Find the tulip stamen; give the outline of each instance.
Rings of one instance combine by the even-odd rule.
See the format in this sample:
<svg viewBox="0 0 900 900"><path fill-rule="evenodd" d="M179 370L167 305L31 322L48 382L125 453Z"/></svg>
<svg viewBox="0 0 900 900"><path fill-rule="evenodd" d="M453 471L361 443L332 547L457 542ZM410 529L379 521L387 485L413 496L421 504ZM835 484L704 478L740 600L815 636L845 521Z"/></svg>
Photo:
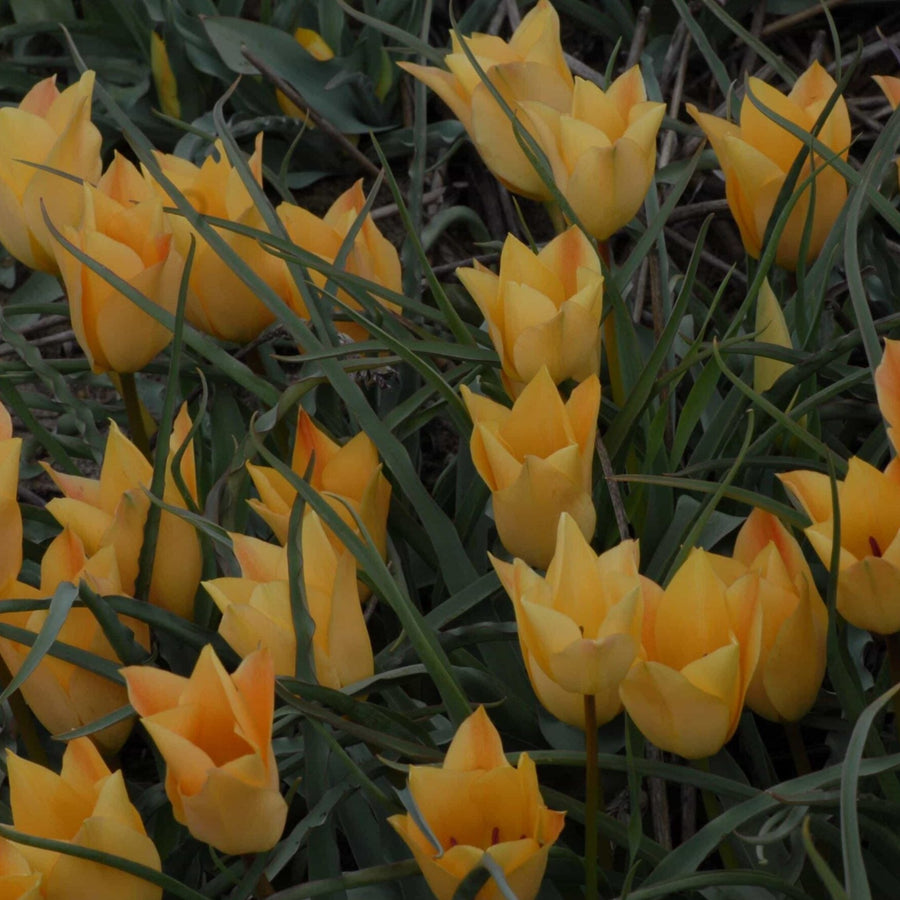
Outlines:
<svg viewBox="0 0 900 900"><path fill-rule="evenodd" d="M500 831L499 826L494 826L492 830L491 837L491 846L498 844L500 839Z"/></svg>
<svg viewBox="0 0 900 900"><path fill-rule="evenodd" d="M872 551L874 557L881 558L883 554L879 545L875 537L870 535L868 539L869 544Z"/></svg>
<svg viewBox="0 0 900 900"><path fill-rule="evenodd" d="M448 849L452 849L454 847L458 844L458 841L452 836L449 837L448 845Z"/></svg>

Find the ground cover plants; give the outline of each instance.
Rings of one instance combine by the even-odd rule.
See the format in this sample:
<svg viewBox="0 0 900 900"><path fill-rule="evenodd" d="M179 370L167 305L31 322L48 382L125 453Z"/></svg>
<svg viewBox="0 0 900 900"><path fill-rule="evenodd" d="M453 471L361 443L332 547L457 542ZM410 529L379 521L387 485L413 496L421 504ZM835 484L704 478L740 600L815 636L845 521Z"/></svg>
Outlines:
<svg viewBox="0 0 900 900"><path fill-rule="evenodd" d="M568 898L892 898L900 896L900 467L899 177L900 12L876 0L652 0L433 3L429 0L136 0L8 0L0 5L0 507L0 896L12 898Z"/></svg>

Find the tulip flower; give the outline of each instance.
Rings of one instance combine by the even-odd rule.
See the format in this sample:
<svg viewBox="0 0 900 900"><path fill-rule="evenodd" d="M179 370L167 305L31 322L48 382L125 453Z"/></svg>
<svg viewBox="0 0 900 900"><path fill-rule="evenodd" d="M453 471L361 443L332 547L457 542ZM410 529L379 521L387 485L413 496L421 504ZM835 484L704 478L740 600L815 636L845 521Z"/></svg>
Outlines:
<svg viewBox="0 0 900 900"><path fill-rule="evenodd" d="M752 258L759 258L763 249L762 243L779 194L790 170L804 144L753 103L748 96L742 100L739 125L699 111L689 103L687 110L709 138L725 177L727 199L747 252ZM845 180L826 159L815 154L803 164L797 186L816 168L814 199L810 186L805 187L788 219L777 244L776 263L793 271L800 262L800 252L807 220L812 218L806 262L817 256L846 199L847 191ZM748 89L762 106L809 133L837 85L818 62L814 62L800 77L787 96L756 78L749 78ZM846 160L851 137L849 114L843 97L839 97L816 138L835 154Z"/></svg>
<svg viewBox="0 0 900 900"><path fill-rule="evenodd" d="M514 606L521 648L530 681L540 702L558 719L584 729L584 695L594 695L598 724L607 723L620 712L619 684L640 652L644 596L662 593L657 585L638 574L638 544L629 540L597 557L574 520L564 512L559 519L556 549L544 579L519 559L507 564L491 556L491 561Z"/></svg>
<svg viewBox="0 0 900 900"><path fill-rule="evenodd" d="M192 235L197 241L190 279L185 317L198 329L220 339L240 343L251 341L276 318L274 314L203 239L198 236L185 218L173 216L171 222L176 247L182 256L186 256ZM157 154L157 160L165 175L190 202L198 212L262 231L267 230L239 173L228 161L221 141L216 141L214 155L208 156L200 167L173 155ZM285 263L268 251L254 238L217 228L218 233L234 252L287 303L291 293L292 282ZM262 183L262 137L260 133L248 164L257 182ZM167 203L172 202L157 184L157 190Z"/></svg>
<svg viewBox="0 0 900 900"><path fill-rule="evenodd" d="M310 461L314 460L309 482L316 491L325 494L326 501L354 531L359 531L350 509L358 516L382 557L386 555L387 523L391 486L382 473L376 447L367 435L360 432L343 445L337 444L315 425L306 411L301 408L298 417L291 469L302 478L309 467ZM260 501L250 500L249 504L266 522L282 545L287 541L290 512L296 497L296 491L276 469L247 463L247 469L260 496ZM343 546L327 527L326 532L337 551Z"/></svg>
<svg viewBox="0 0 900 900"><path fill-rule="evenodd" d="M900 102L900 78L892 76L879 76L877 75L872 78L882 90L889 102L892 109L896 109Z"/></svg>
<svg viewBox="0 0 900 900"><path fill-rule="evenodd" d="M70 243L121 278L167 313L174 314L185 261L175 248L161 203L152 193L132 163L117 154L96 188L84 185L83 216L77 225L66 224L59 230ZM73 331L94 372L134 372L144 367L172 340L171 330L139 307L104 278L79 260L59 242L53 241L53 250L68 295Z"/></svg>
<svg viewBox="0 0 900 900"><path fill-rule="evenodd" d="M502 869L508 886L519 900L533 900L539 890L551 844L555 842L564 825L564 813L548 809L541 799L534 762L524 753L520 755L517 768L511 766L504 755L500 737L481 706L459 726L441 767L413 765L409 767L409 792L430 833L426 834L411 815L392 815L388 820L410 849L437 900L451 900L459 884L487 855ZM477 900L494 900L502 895L492 879L476 894Z"/></svg>
<svg viewBox="0 0 900 900"><path fill-rule="evenodd" d="M95 72L86 71L77 82L61 92L56 88L54 76L37 83L23 98L18 107L3 107L0 113L0 241L12 256L31 268L54 273L58 270L41 206L57 228L77 224L82 214L83 190L77 180L95 183L101 174L101 135L91 121L91 101ZM49 168L72 176L75 180L53 173ZM39 170L31 162L48 168Z"/></svg>
<svg viewBox="0 0 900 900"><path fill-rule="evenodd" d="M23 560L22 548L23 532L21 513L17 500L19 477L19 468L22 439L14 436L11 418L5 407L0 402L0 597L11 596L8 592L19 576Z"/></svg>
<svg viewBox="0 0 900 900"><path fill-rule="evenodd" d="M33 870L28 861L14 844L4 838L0 838L0 899L5 900L42 900L41 886L42 874L38 871Z"/></svg>
<svg viewBox="0 0 900 900"><path fill-rule="evenodd" d="M474 424L470 445L474 466L492 492L494 517L500 539L507 551L532 566L546 568L553 556L559 519L562 513L569 513L587 539L592 536L596 522L596 514L591 496L593 455L600 401L600 382L593 374L572 391L568 402L563 402L545 365L536 374L509 409L462 386L462 395Z"/></svg>
<svg viewBox="0 0 900 900"><path fill-rule="evenodd" d="M279 790L279 776L271 741L274 701L274 672L271 654L265 649L254 651L230 677L209 644L204 647L189 679L148 665L123 668L130 700L167 765L165 787L176 820L185 825L194 837L229 855L265 852L277 844L286 823L287 806Z"/></svg>
<svg viewBox="0 0 900 900"><path fill-rule="evenodd" d="M558 15L548 0L540 0L523 19L508 43L493 35L475 34L468 38L460 38L455 32L451 32L452 50L444 59L447 70L401 62L399 66L435 91L465 127L475 147L492 173L511 191L533 199L550 200L551 193L520 147L509 118L466 55L464 42L492 84L517 116L519 124L529 131L532 123L519 112L524 101L538 101L562 113L570 108L573 90L573 78L565 61L560 41Z"/></svg>
<svg viewBox="0 0 900 900"><path fill-rule="evenodd" d="M772 721L794 722L802 718L812 706L820 689L825 672L828 617L826 608L815 586L812 574L795 539L773 514L755 509L737 534L733 557L759 576L759 601L762 617L761 647L758 666L746 694L746 706Z"/></svg>
<svg viewBox="0 0 900 900"><path fill-rule="evenodd" d="M23 833L121 857L157 871L162 870L159 854L146 832L139 814L129 799L122 772L111 773L96 749L86 737L69 742L63 755L60 775L8 751L7 760L13 826ZM1 896L40 897L50 900L156 900L162 896L162 888L139 877L116 868L63 853L30 847L23 844L4 844L0 857L5 864L27 869L40 877L40 890L35 894L5 894ZM0 888L6 879L0 877Z"/></svg>
<svg viewBox="0 0 900 900"><path fill-rule="evenodd" d="M897 430L900 425L900 341L887 339L885 343L885 349L881 364L875 369L874 378L879 408L887 424L887 434L896 451L898 447L898 434ZM889 469L896 467L897 463L891 463Z"/></svg>
<svg viewBox="0 0 900 900"><path fill-rule="evenodd" d="M514 236L509 234L504 244L497 276L476 261L474 268L458 268L456 273L487 320L488 330L501 361L504 384L512 397L517 397L542 366L546 366L553 381L558 384L567 379L582 381L600 371L600 324L602 315L603 279L600 262L595 249L579 229L572 227L554 239L536 254Z"/></svg>
<svg viewBox="0 0 900 900"><path fill-rule="evenodd" d="M634 218L641 206L652 182L656 164L656 137L665 112L665 103L648 101L640 68L634 66L614 81L605 93L598 85L576 77L571 107L560 109L541 102L523 102L534 136L547 157L557 186L589 233L603 242Z"/></svg>
<svg viewBox="0 0 900 900"><path fill-rule="evenodd" d="M85 726L127 704L127 696L123 686L91 671L47 654L20 687L24 699L38 719L51 734L59 734ZM32 599L51 597L62 583L86 581L93 590L103 596L123 594L114 548L107 546L88 556L80 539L67 528L49 544L42 560L40 587L36 589L16 581L3 598ZM113 662L118 659L100 624L88 608L71 608L57 636L58 640ZM105 753L115 753L128 737L134 721L128 719L91 734L92 738ZM48 610L3 613L3 599L0 599L0 621L39 634L48 617ZM18 674L31 648L0 636L0 655L12 675ZM121 622L131 629L137 642L149 652L150 640L147 624L123 615Z"/></svg>
<svg viewBox="0 0 900 900"><path fill-rule="evenodd" d="M656 602L645 603L643 637L646 660L637 660L622 682L619 690L625 709L646 738L664 750L692 759L713 755L730 739L736 728L759 657L762 618L757 596L758 577L737 561L694 548Z"/></svg>
<svg viewBox="0 0 900 900"><path fill-rule="evenodd" d="M111 423L99 480L59 473L45 465L45 469L65 496L51 500L46 507L60 524L73 530L83 541L88 555L92 555L104 546L114 546L125 594L133 594L138 573L139 559L150 501L145 492L152 482L152 467L137 448ZM202 552L194 526L164 510L161 514L149 594L150 602L190 619L202 568ZM184 406L173 424L163 500L183 509L186 505L177 488L171 468L174 455L184 442L192 425ZM190 446L181 459L181 474L193 498L197 500L193 450Z"/></svg>
<svg viewBox="0 0 900 900"><path fill-rule="evenodd" d="M321 219L296 204L282 203L276 211L291 239L297 246L321 258L328 264L334 263L366 203L360 179L354 185L338 197ZM397 250L381 233L371 215L367 213L341 266L345 271L398 294L403 292L401 266ZM366 329L356 322L339 320L336 324L337 329L354 340L364 340L368 335ZM299 316L307 317L308 313L296 288L292 286L290 303ZM353 309L360 310L360 303L340 288L336 297ZM318 288L324 288L328 279L325 275L312 269L310 273L311 282ZM396 313L400 311L400 306L379 297L375 289L373 293L381 306Z"/></svg>
<svg viewBox="0 0 900 900"><path fill-rule="evenodd" d="M334 58L334 52L320 34L312 29L304 28L297 28L294 33L294 40L317 61L326 61ZM281 91L276 90L276 101L284 114L298 119L308 126L313 127L305 111L289 100Z"/></svg>
<svg viewBox="0 0 900 900"><path fill-rule="evenodd" d="M337 690L374 674L373 652L359 598L355 560L347 550L337 551L332 545L318 515L310 509L304 516L302 528L303 584L307 608L315 627L312 644L314 669L318 683ZM276 675L294 676L296 672L296 640L291 607L287 555L285 548L239 534L232 534L233 549L241 567L242 578L221 578L204 582L204 586L222 613L219 634L244 659L259 646L271 651Z"/></svg>
<svg viewBox="0 0 900 900"><path fill-rule="evenodd" d="M769 283L768 279L764 279L757 298L756 325L756 341L772 344L792 349L790 333L781 307ZM754 359L754 376L753 381L754 389L760 393L767 391L774 385L778 378L792 367L790 363L758 355Z"/></svg>

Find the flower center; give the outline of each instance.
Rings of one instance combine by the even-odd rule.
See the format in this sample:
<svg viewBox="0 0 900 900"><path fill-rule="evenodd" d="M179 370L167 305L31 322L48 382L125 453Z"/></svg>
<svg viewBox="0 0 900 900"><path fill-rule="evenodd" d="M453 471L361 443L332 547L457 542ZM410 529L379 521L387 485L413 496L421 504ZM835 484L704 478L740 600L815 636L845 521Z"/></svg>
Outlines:
<svg viewBox="0 0 900 900"><path fill-rule="evenodd" d="M868 541L873 555L878 558L882 558L882 551L875 537L870 535L868 538Z"/></svg>

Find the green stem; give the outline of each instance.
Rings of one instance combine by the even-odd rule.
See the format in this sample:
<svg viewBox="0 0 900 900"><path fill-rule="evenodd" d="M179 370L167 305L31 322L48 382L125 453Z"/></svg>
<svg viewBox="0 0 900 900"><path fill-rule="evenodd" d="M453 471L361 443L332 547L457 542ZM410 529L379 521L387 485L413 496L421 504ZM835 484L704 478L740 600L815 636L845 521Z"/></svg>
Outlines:
<svg viewBox="0 0 900 900"><path fill-rule="evenodd" d="M598 845L598 810L604 805L598 758L596 702L594 695L585 694L584 699L586 755L585 760L585 780L586 790L585 813L585 900L598 900L598 863L609 869L612 863L609 844L605 841Z"/></svg>
<svg viewBox="0 0 900 900"><path fill-rule="evenodd" d="M885 636L885 642L892 685L900 683L900 632L896 632ZM892 702L894 711L894 726L900 740L900 693L894 695Z"/></svg>
<svg viewBox="0 0 900 900"><path fill-rule="evenodd" d="M17 729L25 747L28 757L31 761L45 766L49 764L46 754L40 740L31 711L27 704L20 690L16 690L9 698L9 703ZM4 661L0 659L0 683L7 685L14 677Z"/></svg>
<svg viewBox="0 0 900 900"><path fill-rule="evenodd" d="M121 393L125 406L132 441L144 456L152 462L149 439L146 429L142 403L137 391L134 373L118 373L116 378L112 379Z"/></svg>
<svg viewBox="0 0 900 900"><path fill-rule="evenodd" d="M723 810L717 796L711 791L703 788L701 795L707 819L709 823L722 814ZM718 847L718 850L724 869L735 869L739 867L733 850L725 837ZM708 774L712 773L708 757L696 761L697 767Z"/></svg>
<svg viewBox="0 0 900 900"><path fill-rule="evenodd" d="M791 754L794 762L797 775L800 776L808 774L812 771L810 762L798 723L794 722L785 722L783 727L787 738Z"/></svg>

